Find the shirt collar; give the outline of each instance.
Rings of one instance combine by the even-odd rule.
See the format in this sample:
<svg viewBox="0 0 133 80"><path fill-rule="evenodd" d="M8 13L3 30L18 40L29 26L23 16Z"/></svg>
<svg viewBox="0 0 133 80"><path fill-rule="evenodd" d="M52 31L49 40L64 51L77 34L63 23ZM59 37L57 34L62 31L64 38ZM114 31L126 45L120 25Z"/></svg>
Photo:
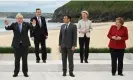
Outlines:
<svg viewBox="0 0 133 80"><path fill-rule="evenodd" d="M122 26L118 29L120 29L124 26ZM117 26L115 25L116 30L117 28Z"/></svg>
<svg viewBox="0 0 133 80"><path fill-rule="evenodd" d="M88 21L88 19L86 20L81 19L83 20L81 21L86 21L84 22Z"/></svg>
<svg viewBox="0 0 133 80"><path fill-rule="evenodd" d="M23 23L20 23L21 26ZM19 23L18 22L18 24L19 24Z"/></svg>
<svg viewBox="0 0 133 80"><path fill-rule="evenodd" d="M71 24L69 23L71 22L67 23L67 27Z"/></svg>
<svg viewBox="0 0 133 80"><path fill-rule="evenodd" d="M38 20L38 18L40 17L36 16ZM40 18L41 20L41 15Z"/></svg>

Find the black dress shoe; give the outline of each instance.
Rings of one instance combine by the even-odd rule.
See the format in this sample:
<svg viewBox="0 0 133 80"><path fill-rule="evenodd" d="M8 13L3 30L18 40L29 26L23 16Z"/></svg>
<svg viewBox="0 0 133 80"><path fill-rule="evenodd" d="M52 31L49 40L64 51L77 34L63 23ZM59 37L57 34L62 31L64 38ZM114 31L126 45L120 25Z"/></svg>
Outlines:
<svg viewBox="0 0 133 80"><path fill-rule="evenodd" d="M40 63L40 60L36 60L36 63Z"/></svg>
<svg viewBox="0 0 133 80"><path fill-rule="evenodd" d="M17 77L18 75L19 74L14 74L13 77Z"/></svg>
<svg viewBox="0 0 133 80"><path fill-rule="evenodd" d="M112 76L115 76L115 73L112 73Z"/></svg>
<svg viewBox="0 0 133 80"><path fill-rule="evenodd" d="M46 60L43 60L43 63L46 63Z"/></svg>
<svg viewBox="0 0 133 80"><path fill-rule="evenodd" d="M63 72L63 76L66 76L66 72Z"/></svg>
<svg viewBox="0 0 133 80"><path fill-rule="evenodd" d="M88 63L87 59L86 61L85 59L85 63Z"/></svg>
<svg viewBox="0 0 133 80"><path fill-rule="evenodd" d="M72 77L74 77L76 76L72 73L68 74Z"/></svg>
<svg viewBox="0 0 133 80"><path fill-rule="evenodd" d="M124 76L122 73L117 75L121 76Z"/></svg>
<svg viewBox="0 0 133 80"><path fill-rule="evenodd" d="M28 77L30 76L26 73L24 73L25 78L26 77Z"/></svg>
<svg viewBox="0 0 133 80"><path fill-rule="evenodd" d="M80 63L83 63L83 61L80 61Z"/></svg>

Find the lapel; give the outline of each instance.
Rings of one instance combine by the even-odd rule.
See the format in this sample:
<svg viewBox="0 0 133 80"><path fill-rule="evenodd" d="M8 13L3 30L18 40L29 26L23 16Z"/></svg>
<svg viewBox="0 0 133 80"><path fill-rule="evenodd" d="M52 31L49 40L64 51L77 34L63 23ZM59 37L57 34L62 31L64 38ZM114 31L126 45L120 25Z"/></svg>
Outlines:
<svg viewBox="0 0 133 80"><path fill-rule="evenodd" d="M41 22L42 24L43 17L41 15Z"/></svg>
<svg viewBox="0 0 133 80"><path fill-rule="evenodd" d="M35 17L36 21L39 26L41 27L39 24L37 17L36 15ZM41 20L41 24L42 26L42 21L43 19L40 15Z"/></svg>
<svg viewBox="0 0 133 80"><path fill-rule="evenodd" d="M17 31L21 34L22 33L24 29L25 23L23 21L22 26L21 32L20 33L18 23L16 23L16 27Z"/></svg>
<svg viewBox="0 0 133 80"><path fill-rule="evenodd" d="M64 27L63 31L65 35L68 33L69 33L69 31L71 27L70 28L71 25L71 21L70 23L67 27L67 32L64 31L66 30L66 25L64 25Z"/></svg>
<svg viewBox="0 0 133 80"><path fill-rule="evenodd" d="M20 33L18 23L16 21L16 25L15 28L18 33Z"/></svg>
<svg viewBox="0 0 133 80"><path fill-rule="evenodd" d="M70 23L67 27L67 30L70 29L71 23L70 21ZM66 29L66 25L64 23L64 31Z"/></svg>
<svg viewBox="0 0 133 80"><path fill-rule="evenodd" d="M71 25L71 21L70 23L67 30L69 30Z"/></svg>
<svg viewBox="0 0 133 80"><path fill-rule="evenodd" d="M17 21L14 28L15 28L15 30L19 31L19 27Z"/></svg>
<svg viewBox="0 0 133 80"><path fill-rule="evenodd" d="M66 24L64 24L63 29L64 33L65 32Z"/></svg>
<svg viewBox="0 0 133 80"><path fill-rule="evenodd" d="M42 23L43 19L42 16L40 16L41 20L41 26L42 28Z"/></svg>
<svg viewBox="0 0 133 80"><path fill-rule="evenodd" d="M22 25L22 29L21 34L23 32L25 27L25 23L23 21Z"/></svg>
<svg viewBox="0 0 133 80"><path fill-rule="evenodd" d="M35 16L36 23L39 24L38 21L37 16Z"/></svg>

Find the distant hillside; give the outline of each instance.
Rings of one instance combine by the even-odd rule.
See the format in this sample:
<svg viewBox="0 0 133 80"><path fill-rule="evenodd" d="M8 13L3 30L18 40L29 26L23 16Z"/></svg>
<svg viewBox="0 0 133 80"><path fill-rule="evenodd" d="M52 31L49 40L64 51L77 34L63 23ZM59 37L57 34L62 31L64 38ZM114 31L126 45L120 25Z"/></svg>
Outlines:
<svg viewBox="0 0 133 80"><path fill-rule="evenodd" d="M7 16L8 14L9 13L0 12L0 19L2 16L2 18Z"/></svg>
<svg viewBox="0 0 133 80"><path fill-rule="evenodd" d="M15 18L17 13L18 12L0 12L0 17ZM21 13L24 17L25 18L31 18L36 15L34 14L36 13L31 12L21 12ZM47 18L52 18L53 14L54 13L43 13L41 14Z"/></svg>
<svg viewBox="0 0 133 80"><path fill-rule="evenodd" d="M121 16L122 18L123 16L125 20L133 20L133 1L71 1L69 2L61 7L60 7L57 9L55 11L53 15L52 21L51 19L50 22L62 22L62 16L66 14L68 14L72 16L73 20L73 22L77 22L80 18L81 14L80 14L82 10L86 10L89 11L90 17L89 15L89 19L90 19L94 22L112 21L114 21L116 17Z"/></svg>

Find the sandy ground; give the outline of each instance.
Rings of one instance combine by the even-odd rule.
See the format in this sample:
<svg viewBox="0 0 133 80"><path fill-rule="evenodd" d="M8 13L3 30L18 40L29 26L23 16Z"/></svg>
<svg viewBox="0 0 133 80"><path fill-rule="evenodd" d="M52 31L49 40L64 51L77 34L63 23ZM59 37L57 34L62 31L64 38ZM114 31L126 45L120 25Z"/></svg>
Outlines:
<svg viewBox="0 0 133 80"><path fill-rule="evenodd" d="M111 25L116 24L113 22L106 22L104 23L93 23L92 25L93 29L91 33L91 36L90 47L99 48L103 48L108 47L109 38L108 40L107 35L107 34ZM55 53L59 53L58 48L58 42L59 30L48 30L49 34L48 38L46 42L47 46L48 47L52 48L52 53L58 55ZM12 31L9 31L5 32L1 32L0 35L0 46L10 46L12 41L13 34ZM129 21L131 22L125 22L124 26L126 26L127 27L129 32L128 31L129 35L129 39L125 42L127 43L127 47L133 47L133 42L130 41L133 41L133 21ZM79 43L77 40L77 48L79 47ZM34 46L34 44L32 40L31 41L32 46ZM78 38L77 39L78 41ZM54 56L55 58L55 55Z"/></svg>

